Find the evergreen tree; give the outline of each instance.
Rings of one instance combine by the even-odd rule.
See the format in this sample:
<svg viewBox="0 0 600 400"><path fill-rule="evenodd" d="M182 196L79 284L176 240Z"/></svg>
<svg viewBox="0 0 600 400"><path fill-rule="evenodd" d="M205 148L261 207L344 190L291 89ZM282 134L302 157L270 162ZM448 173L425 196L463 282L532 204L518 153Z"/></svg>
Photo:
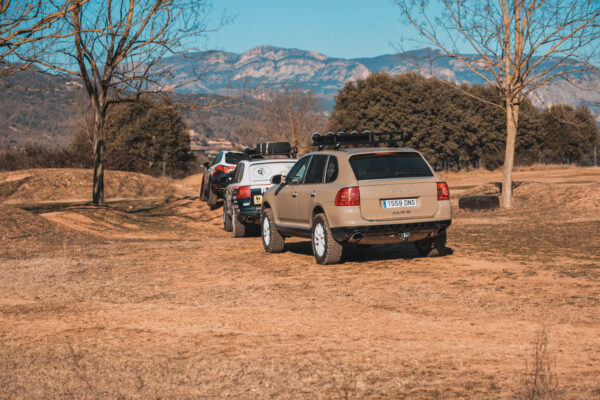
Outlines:
<svg viewBox="0 0 600 400"><path fill-rule="evenodd" d="M599 137L599 130L593 115L587 108L582 106L575 109L567 105L555 105L544 111L543 116L544 137L543 138L543 151L549 161L569 164L574 163L586 163L594 147L597 146Z"/></svg>
<svg viewBox="0 0 600 400"><path fill-rule="evenodd" d="M403 136L403 145L419 149L437 169L478 167L497 168L502 164L505 142L505 116L501 104L501 97L496 89L488 86L458 86L452 83L411 73L394 76L378 72L362 80L347 83L338 93L334 110L329 121L328 130L335 131L369 130L375 132L400 132ZM517 139L517 160L529 161L537 155L541 138L540 112L526 99L522 105L521 125L523 134Z"/></svg>

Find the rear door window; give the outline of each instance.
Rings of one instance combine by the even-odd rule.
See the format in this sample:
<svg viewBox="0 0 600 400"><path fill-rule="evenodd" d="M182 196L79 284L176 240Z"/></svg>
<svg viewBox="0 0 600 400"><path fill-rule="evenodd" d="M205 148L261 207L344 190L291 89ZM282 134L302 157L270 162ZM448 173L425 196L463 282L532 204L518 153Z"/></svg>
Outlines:
<svg viewBox="0 0 600 400"><path fill-rule="evenodd" d="M310 160L311 156L306 156L299 160L290 171L286 179L286 183L291 184L298 184L302 183L308 164Z"/></svg>
<svg viewBox="0 0 600 400"><path fill-rule="evenodd" d="M234 173L234 176L232 181L233 183L237 183L241 182L243 176L244 168L244 164L238 164L238 165Z"/></svg>
<svg viewBox="0 0 600 400"><path fill-rule="evenodd" d="M323 179L325 168L327 161L327 155L314 155L311 160L304 183L307 184L312 184L323 183Z"/></svg>
<svg viewBox="0 0 600 400"><path fill-rule="evenodd" d="M334 182L337 178L338 174L338 165L337 158L334 156L329 156L328 162L325 175L325 182L328 183Z"/></svg>
<svg viewBox="0 0 600 400"><path fill-rule="evenodd" d="M373 153L356 155L350 158L350 163L357 180L367 180L384 179L405 178L430 177L434 174L420 154L413 152L392 152L390 153Z"/></svg>

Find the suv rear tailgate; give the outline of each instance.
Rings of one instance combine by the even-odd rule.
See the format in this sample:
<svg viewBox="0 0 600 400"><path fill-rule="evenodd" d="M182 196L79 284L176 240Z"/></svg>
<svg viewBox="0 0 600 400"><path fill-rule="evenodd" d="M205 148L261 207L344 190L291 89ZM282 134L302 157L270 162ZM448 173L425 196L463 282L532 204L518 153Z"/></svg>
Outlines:
<svg viewBox="0 0 600 400"><path fill-rule="evenodd" d="M370 220L397 220L432 217L438 212L437 191L437 180L433 177L425 178L408 178L377 180L368 180L358 181L360 196L360 207L362 219ZM403 200L401 201L388 201L390 200Z"/></svg>

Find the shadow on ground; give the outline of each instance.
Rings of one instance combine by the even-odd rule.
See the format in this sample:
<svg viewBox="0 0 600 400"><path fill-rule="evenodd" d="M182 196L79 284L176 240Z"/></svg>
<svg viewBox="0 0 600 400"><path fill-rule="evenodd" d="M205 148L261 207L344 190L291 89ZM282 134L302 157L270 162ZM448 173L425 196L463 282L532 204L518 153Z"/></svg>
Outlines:
<svg viewBox="0 0 600 400"><path fill-rule="evenodd" d="M420 257L415 248L414 243L401 243L389 245L375 245L355 246L349 245L344 247L342 262L363 262L401 259L408 260ZM300 242L286 243L285 250L296 254L311 256L313 255L312 249L310 241L302 241ZM450 248L446 248L443 256L451 255L454 251Z"/></svg>

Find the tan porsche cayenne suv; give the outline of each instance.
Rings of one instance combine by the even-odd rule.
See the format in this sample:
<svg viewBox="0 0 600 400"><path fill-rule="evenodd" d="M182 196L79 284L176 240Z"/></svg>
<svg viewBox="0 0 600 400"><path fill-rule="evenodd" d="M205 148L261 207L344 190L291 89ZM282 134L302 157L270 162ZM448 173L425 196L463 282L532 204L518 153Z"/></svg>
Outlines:
<svg viewBox="0 0 600 400"><path fill-rule="evenodd" d="M431 167L419 152L413 149L395 148L363 148L323 150L310 153L299 159L286 176L277 175L272 178L273 187L264 194L261 215L263 247L269 253L283 252L285 238L293 236L311 238L314 257L319 264L331 264L340 262L344 245L375 245L408 242L414 242L420 256L430 256L445 250L446 230L451 224L451 205L447 184L438 178Z"/></svg>

